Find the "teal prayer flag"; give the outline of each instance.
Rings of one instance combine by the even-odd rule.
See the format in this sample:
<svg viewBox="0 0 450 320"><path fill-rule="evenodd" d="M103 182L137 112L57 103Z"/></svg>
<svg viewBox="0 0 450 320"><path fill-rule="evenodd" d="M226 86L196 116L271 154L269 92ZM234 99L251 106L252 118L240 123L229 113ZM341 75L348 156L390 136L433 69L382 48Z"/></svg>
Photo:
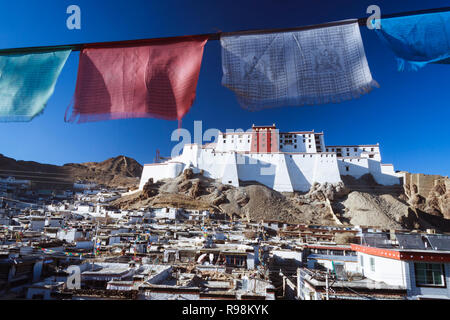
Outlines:
<svg viewBox="0 0 450 320"><path fill-rule="evenodd" d="M0 121L9 122L21 122L30 121L42 112L48 100L53 93L57 79L71 51L72 50L59 50L58 51L18 54L0 54Z"/></svg>

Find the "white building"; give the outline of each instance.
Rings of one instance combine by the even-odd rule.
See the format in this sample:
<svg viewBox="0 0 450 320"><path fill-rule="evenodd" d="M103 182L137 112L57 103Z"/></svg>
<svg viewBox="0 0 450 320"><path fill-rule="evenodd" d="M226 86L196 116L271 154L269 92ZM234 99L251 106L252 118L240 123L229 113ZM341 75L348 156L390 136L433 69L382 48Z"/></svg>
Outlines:
<svg viewBox="0 0 450 320"><path fill-rule="evenodd" d="M19 179L14 178L16 177L9 177L5 178L0 178L0 182L1 184L14 185L31 186L31 180Z"/></svg>
<svg viewBox="0 0 450 320"><path fill-rule="evenodd" d="M180 155L161 163L148 164L144 166L139 188L141 191L150 178L155 182L167 178L175 178L187 168L192 168L196 174L202 171L205 176L214 179L221 179L222 183L239 187L239 181L256 181L280 192L308 191L313 183L336 183L341 181L341 175L348 175L358 178L365 174L371 173L378 184L389 185L399 184L401 175L395 172L392 165L382 164L379 144L371 145L326 146L324 140L324 134L311 131L279 132L275 125L269 126L254 126L246 132L219 133L215 142L204 145L194 144L188 144L184 145L183 151Z"/></svg>

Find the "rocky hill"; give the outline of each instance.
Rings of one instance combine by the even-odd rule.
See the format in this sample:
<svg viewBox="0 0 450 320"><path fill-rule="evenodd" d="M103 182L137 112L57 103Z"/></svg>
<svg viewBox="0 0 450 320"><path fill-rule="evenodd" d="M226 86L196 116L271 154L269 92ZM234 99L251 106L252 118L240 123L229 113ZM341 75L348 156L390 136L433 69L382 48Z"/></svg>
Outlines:
<svg viewBox="0 0 450 320"><path fill-rule="evenodd" d="M441 231L450 231L450 220L434 216L422 211L415 210L408 202L401 186L385 187L377 184L369 174L358 179L343 177L343 183L333 184L314 184L308 193L280 193L255 182L240 182L241 186L238 188L222 184L218 181L207 178L200 174L193 174L192 170L188 169L177 178L161 180L154 184L151 180L145 185L144 190L117 200L112 203L113 207L131 210L146 207L179 207L188 209L207 210L215 210L247 220L257 221L266 220L295 223L330 225L357 225L370 226L389 229L427 229L431 228Z"/></svg>
<svg viewBox="0 0 450 320"><path fill-rule="evenodd" d="M79 181L92 182L112 187L116 187L120 186L133 188L137 187L142 171L142 165L132 158L121 156L108 159L102 162L92 162L76 164L71 163L60 166L40 163L32 161L20 161L0 155L0 176L3 177L13 176L17 179L26 179L41 187L64 188L72 186L74 182Z"/></svg>
<svg viewBox="0 0 450 320"><path fill-rule="evenodd" d="M430 214L434 216L446 219L450 219L450 178L436 175L412 174L408 173L406 175L406 179L404 186L405 195L409 204L416 209Z"/></svg>

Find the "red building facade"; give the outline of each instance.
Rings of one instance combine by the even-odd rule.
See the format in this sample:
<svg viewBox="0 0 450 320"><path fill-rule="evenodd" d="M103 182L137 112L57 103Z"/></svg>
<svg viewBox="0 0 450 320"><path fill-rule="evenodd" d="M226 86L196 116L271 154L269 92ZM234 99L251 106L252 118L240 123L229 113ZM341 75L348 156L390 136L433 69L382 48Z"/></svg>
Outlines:
<svg viewBox="0 0 450 320"><path fill-rule="evenodd" d="M279 152L279 135L277 130L275 124L271 126L252 126L251 145L251 152L260 153L268 153Z"/></svg>

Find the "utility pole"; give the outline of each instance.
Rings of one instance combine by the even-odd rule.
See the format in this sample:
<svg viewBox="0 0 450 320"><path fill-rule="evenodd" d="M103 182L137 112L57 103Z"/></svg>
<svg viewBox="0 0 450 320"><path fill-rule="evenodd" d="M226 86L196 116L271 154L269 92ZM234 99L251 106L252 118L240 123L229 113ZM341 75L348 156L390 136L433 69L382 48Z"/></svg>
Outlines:
<svg viewBox="0 0 450 320"><path fill-rule="evenodd" d="M328 275L328 271L326 274L326 300L329 300L329 288Z"/></svg>

